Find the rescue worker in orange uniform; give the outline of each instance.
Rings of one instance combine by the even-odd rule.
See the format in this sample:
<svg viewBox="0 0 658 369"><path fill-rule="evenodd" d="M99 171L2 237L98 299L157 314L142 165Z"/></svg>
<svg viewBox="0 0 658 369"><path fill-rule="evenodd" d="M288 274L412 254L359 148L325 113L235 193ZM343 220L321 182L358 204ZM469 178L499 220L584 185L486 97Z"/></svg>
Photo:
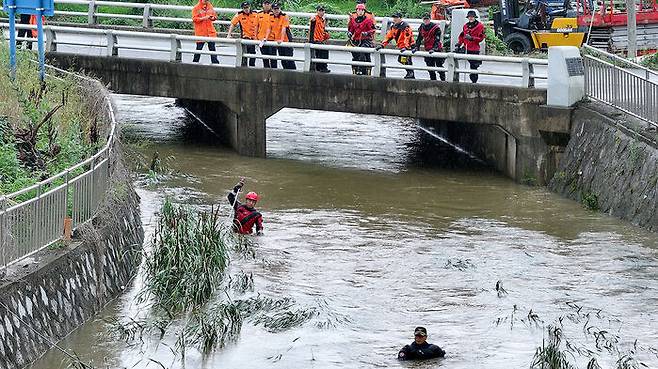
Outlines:
<svg viewBox="0 0 658 369"><path fill-rule="evenodd" d="M192 9L192 20L193 20L195 36L204 37L218 37L213 23L217 19L217 15L212 5L209 0L199 0L198 4ZM209 51L216 51L215 42L209 41L207 42ZM220 64L217 55L210 55L212 64ZM196 50L202 50L205 42L199 40L196 44ZM193 58L193 62L199 62L201 55L202 54L196 53Z"/></svg>
<svg viewBox="0 0 658 369"><path fill-rule="evenodd" d="M315 16L311 18L309 33L309 42L315 44L325 44L330 37L330 35L326 30L325 6L319 4L316 9L317 12ZM329 59L329 50L314 50L315 59ZM330 73L326 63L314 63L313 69L322 73Z"/></svg>
<svg viewBox="0 0 658 369"><path fill-rule="evenodd" d="M392 15L393 21L393 25L385 37L381 45L376 48L377 50L387 46L390 41L394 40L398 49L399 49L401 54L408 50L412 49L415 44L413 32L408 23L402 21L402 16L398 11ZM412 65L412 56L399 55L398 62L403 65ZM410 69L406 69L407 72L404 78L407 79L415 79L414 71Z"/></svg>
<svg viewBox="0 0 658 369"><path fill-rule="evenodd" d="M459 36L456 48L464 48L466 54L480 54L480 44L485 38L485 30L484 25L477 20L477 15L475 11L471 10L467 13L468 22L463 26L463 30ZM477 70L482 63L481 61L469 60L470 69ZM476 83L478 79L478 73L473 73L468 75L472 83Z"/></svg>
<svg viewBox="0 0 658 369"><path fill-rule="evenodd" d="M419 27L416 42L412 53L414 53L423 45L424 49L431 54L434 52L441 52L443 51L441 39L441 30L439 25L431 22L429 13L423 16L423 22ZM425 62L428 67L443 67L445 59L433 57L424 57ZM429 71L430 80L436 80L436 71ZM445 81L445 72L439 72L439 74L441 81Z"/></svg>
<svg viewBox="0 0 658 369"><path fill-rule="evenodd" d="M262 214L255 209L255 205L259 199L258 193L250 192L245 196L245 204L241 204L237 198L239 192L244 185L244 178L242 178L236 186L234 186L233 191L228 194L227 198L234 210L233 227L234 231L241 234L251 234L255 225L257 235L263 235L263 224Z"/></svg>
<svg viewBox="0 0 658 369"><path fill-rule="evenodd" d="M355 8L357 16L350 19L348 26L348 37L351 46L369 48L374 47L373 40L376 29L372 19L366 16L366 6L363 4L357 4ZM356 52L352 52L352 61L371 62L371 58L369 53ZM370 75L371 68L366 66L353 66L352 68L353 74L360 75Z"/></svg>
<svg viewBox="0 0 658 369"><path fill-rule="evenodd" d="M273 21L272 8L271 0L264 0L262 5L263 9L257 13L258 20L257 33L257 39L263 42L268 40L270 35ZM276 55L276 49L274 46L262 45L260 49L262 55ZM277 68L277 61L270 59L263 59L263 68Z"/></svg>
<svg viewBox="0 0 658 369"><path fill-rule="evenodd" d="M20 14L19 23L19 24L26 25L31 24L31 20L33 16L29 14ZM17 37L20 38L27 38L28 36L32 37L33 32L31 30L27 29L22 29L22 28L18 30L18 34ZM26 41L27 45L27 49L30 50L32 49L32 41ZM23 40L19 42L22 44Z"/></svg>
<svg viewBox="0 0 658 369"><path fill-rule="evenodd" d="M272 7L274 21L272 27L272 32L274 36L274 40L278 43L287 42L291 42L293 39L290 29L290 21L288 16L282 12L279 4L275 3ZM276 48L279 56L292 57L293 55L293 48L286 46L277 46ZM282 60L281 63L284 69L291 70L295 70L296 66L295 62L290 60Z"/></svg>
<svg viewBox="0 0 658 369"><path fill-rule="evenodd" d="M257 37L257 31L258 17L256 13L251 11L251 4L246 1L241 4L241 10L233 17L227 33L227 38L231 38L232 31L236 25L240 25L241 38L251 40L255 40ZM247 54L256 54L255 45L246 45L244 48ZM255 67L255 58L249 58L248 62L248 66ZM243 58L242 65L247 66L247 58Z"/></svg>

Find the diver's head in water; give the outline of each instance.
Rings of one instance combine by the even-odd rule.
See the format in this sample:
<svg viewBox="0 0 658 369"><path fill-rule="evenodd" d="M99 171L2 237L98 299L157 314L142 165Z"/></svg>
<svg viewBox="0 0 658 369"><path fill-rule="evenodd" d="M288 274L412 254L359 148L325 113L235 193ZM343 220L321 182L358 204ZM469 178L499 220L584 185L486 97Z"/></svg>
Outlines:
<svg viewBox="0 0 658 369"><path fill-rule="evenodd" d="M421 345L425 343L427 339L427 332L426 328L422 327L416 327L414 333L415 343L419 345Z"/></svg>
<svg viewBox="0 0 658 369"><path fill-rule="evenodd" d="M255 207L256 203L257 202L259 197L257 193L253 192L249 192L245 197L245 205L250 208L251 208Z"/></svg>

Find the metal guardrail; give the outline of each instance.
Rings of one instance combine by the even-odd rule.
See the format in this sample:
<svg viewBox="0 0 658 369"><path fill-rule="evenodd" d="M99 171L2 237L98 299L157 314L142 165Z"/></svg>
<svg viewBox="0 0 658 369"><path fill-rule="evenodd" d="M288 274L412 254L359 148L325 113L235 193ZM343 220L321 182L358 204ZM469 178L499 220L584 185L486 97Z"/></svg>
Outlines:
<svg viewBox="0 0 658 369"><path fill-rule="evenodd" d="M290 48L298 52L292 56L266 55L247 52L246 46L260 45L260 41L241 39L215 38L170 34L128 31L106 30L91 28L44 26L47 53L57 52L59 45L104 50L103 54L108 57L118 57L121 50L143 51L142 58L167 59L171 62L181 62L184 54L212 55L233 58L233 63L220 63L215 65L227 67L240 67L244 65L244 60L249 58L299 62L303 66L297 71L310 72L314 63L326 63L331 65L363 66L372 68L371 77L387 77L386 69L401 69L408 70L445 72L447 81L459 82L461 74L469 74L475 72L459 61L478 61L507 64L516 70L480 69L476 74L517 78L521 81L520 87L534 87L536 79L548 79L547 75L535 72L535 66L548 66L548 61L543 59L480 55L469 55L453 53L429 53L421 50L415 53L407 51L401 55L414 59L429 57L445 59L444 67L430 67L423 65L404 65L386 60L387 55L401 56L400 50L390 49L380 49L291 42L267 42L263 45ZM355 61L337 58L317 59L313 50L326 50L345 53L365 53L370 55L371 62ZM198 41L207 41L214 42L219 46L217 51L197 50L191 46ZM63 40L58 36L63 34L95 37L99 42ZM17 28L34 29L32 25L16 25ZM138 44L134 42L135 38L150 41ZM35 42L34 38L16 38L19 41L25 40ZM7 28L7 24L0 24L0 28Z"/></svg>
<svg viewBox="0 0 658 369"><path fill-rule="evenodd" d="M658 129L658 73L633 62L618 56L584 44L585 52L583 58L585 69L585 92L588 97L605 103L647 122Z"/></svg>
<svg viewBox="0 0 658 369"><path fill-rule="evenodd" d="M184 11L191 14L192 6L158 4L154 3L137 3L110 1L63 0L55 0L55 5L78 5L87 7L86 11L77 11L55 10L55 15L85 17L88 25L98 25L101 19L125 19L140 22L143 28L152 28L156 22L166 22L179 23L192 26L191 16L181 17L156 15L161 11ZM316 14L303 12L286 12L291 18L291 29L303 32L307 36L309 29L308 20ZM214 8L220 18L229 18L216 20L214 24L228 28L231 17L241 10L232 8ZM331 21L340 21L345 25L341 27L327 27L328 32L347 32L348 15L326 14L326 18ZM376 17L377 33L384 35L389 28L390 17ZM130 9L135 13L141 12L141 14L125 14L102 12L98 10L102 7L112 7ZM422 23L422 19L405 19L414 29ZM297 19L304 19L304 24L297 23Z"/></svg>
<svg viewBox="0 0 658 369"><path fill-rule="evenodd" d="M73 229L92 218L106 191L110 172L110 157L116 137L116 121L113 108L109 97L104 97L107 104L107 115L110 125L106 144L93 156L45 180L11 194L0 196L0 276L6 267L31 255L62 239L65 218L71 217ZM76 75L78 79L97 82L88 78ZM71 73L52 67L48 67L61 73ZM25 196L30 197L28 200L20 201Z"/></svg>

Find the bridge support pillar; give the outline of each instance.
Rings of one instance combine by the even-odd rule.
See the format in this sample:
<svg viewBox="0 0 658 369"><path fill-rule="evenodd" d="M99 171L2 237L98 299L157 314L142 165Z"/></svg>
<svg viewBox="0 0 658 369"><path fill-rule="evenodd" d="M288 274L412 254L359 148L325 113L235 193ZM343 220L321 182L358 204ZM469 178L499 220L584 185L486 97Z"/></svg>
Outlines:
<svg viewBox="0 0 658 369"><path fill-rule="evenodd" d="M250 111L236 112L225 104L218 101L208 101L184 99L178 99L177 103L193 114L212 130L218 137L219 142L234 149L241 155L255 157L266 157L265 115L257 111Z"/></svg>
<svg viewBox="0 0 658 369"><path fill-rule="evenodd" d="M561 147L547 145L544 139L540 136L526 136L516 137L499 126L479 124L467 124L456 122L425 120L421 120L421 125L432 129L443 138L476 156L510 178L518 182L535 185L543 185L549 181L556 169Z"/></svg>

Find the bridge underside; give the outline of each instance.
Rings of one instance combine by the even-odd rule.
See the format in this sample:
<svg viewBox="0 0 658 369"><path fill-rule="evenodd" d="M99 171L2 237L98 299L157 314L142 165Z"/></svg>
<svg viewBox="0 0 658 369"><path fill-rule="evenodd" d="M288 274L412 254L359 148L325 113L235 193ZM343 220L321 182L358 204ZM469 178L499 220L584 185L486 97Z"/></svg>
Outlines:
<svg viewBox="0 0 658 369"><path fill-rule="evenodd" d="M228 68L140 59L114 58L55 53L48 55L52 63L63 68L83 71L109 84L110 89L118 93L179 98L184 105L205 118L215 117L209 122L227 137L226 142L243 155L265 157L266 151L265 120L284 107L294 108L395 116L416 118L439 127L445 133L459 139L463 145L477 153L481 153L498 168L516 181L532 178L540 185L550 179L561 150L556 147L567 145L563 137L570 133L570 111L546 107L546 90L486 85L332 75L260 69Z"/></svg>

